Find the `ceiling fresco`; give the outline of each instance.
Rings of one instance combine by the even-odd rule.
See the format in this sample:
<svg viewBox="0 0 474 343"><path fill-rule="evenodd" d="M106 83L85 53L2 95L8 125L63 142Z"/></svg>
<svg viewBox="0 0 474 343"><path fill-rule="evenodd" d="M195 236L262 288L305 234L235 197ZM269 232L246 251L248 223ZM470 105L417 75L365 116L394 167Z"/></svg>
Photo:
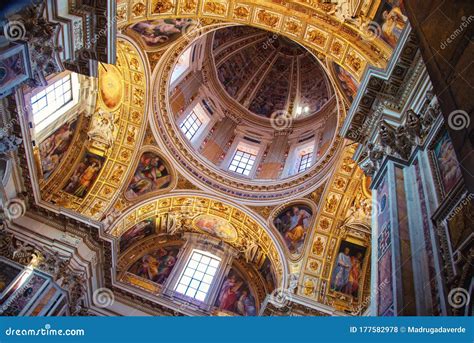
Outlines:
<svg viewBox="0 0 474 343"><path fill-rule="evenodd" d="M70 170L66 175L62 173L48 179L41 187L41 192L43 199L56 205L99 220L118 194L118 190L124 187L124 181L131 168L144 134L146 122L145 117L146 95L146 67L141 56L132 44L125 40L118 40L118 57L117 66L101 65L98 84L100 97L94 113L88 117L80 117L80 121L85 124L80 134L75 135L65 158L70 165L62 165L62 170Z"/></svg>
<svg viewBox="0 0 474 343"><path fill-rule="evenodd" d="M343 19L344 14L330 5L314 1L293 1L287 6L278 1L174 0L117 0L117 61L115 65L99 63L97 83L90 87L96 95L92 113L79 113L54 131L33 150L37 170L36 177L41 200L57 211L98 228L100 239L111 245L109 279L141 300L160 295L189 241L198 237L206 237L235 251L235 260L228 278L241 283L240 295L247 298L247 307L240 307L222 295L216 298L211 310L234 315L255 315L266 293L276 288L289 289L304 302L327 305L339 311L354 312L361 308L368 293L370 266L370 228L371 196L367 186L369 182L352 159L355 150L339 134L349 105L354 98L365 68L369 65L382 68L388 64L397 35L387 31L387 36L373 38L359 23ZM219 112L224 114L214 123L229 131L223 123L235 123L240 134L250 142L257 136L270 147L261 152L263 164L252 178L243 178L225 172L220 164L234 140L230 137L214 157L204 156L205 144L212 140L212 129L197 148L191 149L176 121L184 107L197 100L197 95L188 90L188 97L176 95L180 86L171 86L171 75L182 52L208 34L214 40L204 41L214 59L194 82L221 81L222 93L200 92L223 98L222 103L211 102L209 108L226 107L233 98L236 103ZM315 140L317 160L309 169L287 174L279 156L289 157L291 145L305 139ZM281 130L272 128L269 119L272 113L287 107L297 94L308 114ZM365 23L380 14L369 1L358 17ZM338 266L347 259L356 267L350 280ZM253 72L269 58L273 59L265 75ZM252 115L244 116L237 107L243 105ZM258 88L251 83L256 75L259 80ZM175 98L183 103L173 109ZM250 58L246 68L238 67Z"/></svg>

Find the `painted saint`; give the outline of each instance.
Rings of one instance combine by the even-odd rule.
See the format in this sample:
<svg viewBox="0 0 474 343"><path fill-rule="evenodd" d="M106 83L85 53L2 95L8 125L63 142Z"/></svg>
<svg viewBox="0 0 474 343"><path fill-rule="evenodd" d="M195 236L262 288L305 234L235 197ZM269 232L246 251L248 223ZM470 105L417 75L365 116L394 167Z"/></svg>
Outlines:
<svg viewBox="0 0 474 343"><path fill-rule="evenodd" d="M169 276L177 261L177 258L180 248L174 246L172 247L164 247L145 255L130 268L129 272L159 284L163 284Z"/></svg>
<svg viewBox="0 0 474 343"><path fill-rule="evenodd" d="M140 159L136 170L127 188L126 193L127 198L132 199L150 192L168 187L172 178L169 174L168 169L160 156L153 152L145 152Z"/></svg>
<svg viewBox="0 0 474 343"><path fill-rule="evenodd" d="M449 137L447 131L438 142L434 148L434 152L436 159L437 164L441 178L442 186L446 194L448 193L453 189L457 182L461 177L461 172L458 161L455 154L454 147Z"/></svg>
<svg viewBox="0 0 474 343"><path fill-rule="evenodd" d="M275 218L274 223L275 226L282 235L291 253L298 254L301 252L305 238L313 217L312 210L308 206L302 205L294 205L284 209L280 215Z"/></svg>
<svg viewBox="0 0 474 343"><path fill-rule="evenodd" d="M201 215L194 220L194 224L197 228L210 234L220 239L228 241L233 241L237 240L238 236L237 232L233 226L226 220L222 218L211 215Z"/></svg>
<svg viewBox="0 0 474 343"><path fill-rule="evenodd" d="M378 23L381 27L381 38L388 43L391 47L395 47L402 32L406 24L408 19L404 12L404 5L403 0L385 0L381 2L381 3L373 20Z"/></svg>
<svg viewBox="0 0 474 343"><path fill-rule="evenodd" d="M341 244L335 263L331 280L331 288L332 290L356 297L358 296L359 286L362 270L362 265L365 252L365 248L349 242L343 241Z"/></svg>
<svg viewBox="0 0 474 343"><path fill-rule="evenodd" d="M257 312L255 299L251 292L247 283L234 268L231 270L221 286L216 304L217 308L222 311L231 312L243 316L256 316Z"/></svg>
<svg viewBox="0 0 474 343"><path fill-rule="evenodd" d="M47 179L56 169L69 147L76 127L77 121L75 120L72 122L67 122L61 126L43 141L39 144L39 148L43 178Z"/></svg>
<svg viewBox="0 0 474 343"><path fill-rule="evenodd" d="M98 176L103 166L104 158L100 156L90 153L86 153L81 162L77 166L73 174L64 188L64 191L80 198L84 198L88 192L89 192Z"/></svg>
<svg viewBox="0 0 474 343"><path fill-rule="evenodd" d="M181 36L181 34L186 27L192 24L192 19L158 19L156 20L142 21L132 25L129 32L138 34L140 39L145 46L151 48L160 48L171 43Z"/></svg>
<svg viewBox="0 0 474 343"><path fill-rule="evenodd" d="M120 247L120 251L123 252L134 244L142 239L147 237L155 233L155 218L150 218L145 220L138 223L129 229L120 237L120 241L119 245Z"/></svg>

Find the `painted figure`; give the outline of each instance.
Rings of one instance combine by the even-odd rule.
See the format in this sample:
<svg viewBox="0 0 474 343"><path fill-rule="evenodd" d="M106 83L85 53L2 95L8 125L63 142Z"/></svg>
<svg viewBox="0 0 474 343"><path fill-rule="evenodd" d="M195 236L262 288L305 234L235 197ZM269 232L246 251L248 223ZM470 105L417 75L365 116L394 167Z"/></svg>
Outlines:
<svg viewBox="0 0 474 343"><path fill-rule="evenodd" d="M43 174L43 178L46 179L51 175L59 164L62 158L69 147L74 131L76 125L76 121L69 123L65 123L52 134L42 142L40 143L39 148L42 168Z"/></svg>
<svg viewBox="0 0 474 343"><path fill-rule="evenodd" d="M252 295L247 283L232 269L222 285L219 294L216 304L217 308L222 311L232 312L239 315L246 316L253 316L257 315L257 311L256 302L254 296Z"/></svg>
<svg viewBox="0 0 474 343"><path fill-rule="evenodd" d="M336 262L336 266L334 270L331 284L331 288L337 291L343 291L349 279L349 273L352 267L350 256L349 257L350 249L346 247L343 252L339 252Z"/></svg>
<svg viewBox="0 0 474 343"><path fill-rule="evenodd" d="M282 235L291 253L300 253L306 234L306 232L309 228L312 216L311 210L305 206L293 206L287 209L274 220L274 225Z"/></svg>
<svg viewBox="0 0 474 343"><path fill-rule="evenodd" d="M131 30L139 34L146 46L153 47L160 47L172 42L181 35L182 30L192 22L191 19L162 19L156 20L139 22L131 26Z"/></svg>
<svg viewBox="0 0 474 343"><path fill-rule="evenodd" d="M358 252L357 252L355 256L351 256L350 258L351 262L351 268L349 274L348 281L346 286L345 293L350 294L354 296L357 296L359 285L359 281L361 272L362 262L362 253Z"/></svg>
<svg viewBox="0 0 474 343"><path fill-rule="evenodd" d="M165 188L169 185L171 178L166 167L160 157L156 154L152 152L146 152L141 157L134 175L127 189L126 194L128 198L134 198L152 191Z"/></svg>
<svg viewBox="0 0 474 343"><path fill-rule="evenodd" d="M159 284L163 284L169 276L177 261L177 256L179 252L179 247L169 247L167 248L160 248L152 253L145 255L130 268L129 272Z"/></svg>
<svg viewBox="0 0 474 343"><path fill-rule="evenodd" d="M92 187L103 165L103 158L94 154L86 153L82 161L79 163L64 189L65 191L78 197L83 198L89 191Z"/></svg>

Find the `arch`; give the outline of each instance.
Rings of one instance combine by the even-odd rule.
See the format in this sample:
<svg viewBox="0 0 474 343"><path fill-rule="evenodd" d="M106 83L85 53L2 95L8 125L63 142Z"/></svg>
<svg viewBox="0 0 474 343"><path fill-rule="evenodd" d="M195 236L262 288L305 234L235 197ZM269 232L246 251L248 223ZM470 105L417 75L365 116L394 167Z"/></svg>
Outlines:
<svg viewBox="0 0 474 343"><path fill-rule="evenodd" d="M282 287L286 287L289 270L289 266L285 256L285 252L278 237L278 233L267 226L263 218L253 213L243 206L222 197L213 195L198 191L175 191L170 194L160 195L140 202L129 208L106 229L102 229L102 233L105 239L114 242L114 259L119 259L118 246L118 241L122 234L142 220L164 213L168 213L174 217L176 224L187 228L182 231L189 231L192 219L201 214L207 214L225 219L235 228L238 234L238 239L234 241L227 241L227 243L243 253L252 242L256 242L262 251L263 256L269 257L277 278L277 283ZM172 230L174 234L178 230Z"/></svg>
<svg viewBox="0 0 474 343"><path fill-rule="evenodd" d="M120 69L124 89L120 103L109 110L103 100L97 101L96 110L112 113L112 120L117 119L117 127L113 130L114 136L113 143L107 148L97 144L84 144L76 142L76 149L69 167L61 171L60 178L46 189L42 189L42 198L58 206L74 211L70 214L79 218L85 216L98 221L108 210L118 198L126 185L125 180L134 170L131 162L136 159L145 135L146 122L146 106L149 101L147 91L149 83L149 66L144 54L129 37L118 35L117 65L112 68ZM88 154L92 154L94 159L100 160L100 167L96 177L84 195L80 197L65 191L69 181L73 176L81 163ZM87 136L83 132L82 139L87 141ZM91 120L84 118L87 122L94 121L94 116Z"/></svg>

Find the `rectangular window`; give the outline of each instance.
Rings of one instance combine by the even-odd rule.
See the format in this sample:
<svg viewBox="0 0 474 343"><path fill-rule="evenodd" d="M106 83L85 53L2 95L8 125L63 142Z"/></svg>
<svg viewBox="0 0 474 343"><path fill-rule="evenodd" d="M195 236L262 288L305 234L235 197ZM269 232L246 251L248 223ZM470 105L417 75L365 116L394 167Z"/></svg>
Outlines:
<svg viewBox="0 0 474 343"><path fill-rule="evenodd" d="M256 155L243 151L238 149L234 155L229 168L230 171L247 176L249 175L254 165L256 159Z"/></svg>
<svg viewBox="0 0 474 343"><path fill-rule="evenodd" d="M309 152L301 156L299 163L298 172L302 172L308 169L311 165L313 152Z"/></svg>
<svg viewBox="0 0 474 343"><path fill-rule="evenodd" d="M188 140L192 140L196 133L198 131L202 124L202 122L199 118L195 113L194 111L187 116L181 125L180 128L183 133L188 139Z"/></svg>
<svg viewBox="0 0 474 343"><path fill-rule="evenodd" d="M50 111L54 111L60 108L72 100L71 74L59 80L34 96L31 99L32 112L35 117L35 123L41 122L41 111L45 109L48 105Z"/></svg>
<svg viewBox="0 0 474 343"><path fill-rule="evenodd" d="M34 95L30 98L31 110L36 134L38 134L44 130L50 125L67 113L79 101L79 80L77 74L73 73L70 73L46 87L45 89Z"/></svg>
<svg viewBox="0 0 474 343"><path fill-rule="evenodd" d="M210 288L213 279L217 271L220 261L216 256L198 250L194 250L191 255L191 257L184 270L175 289L177 292L200 301L204 301Z"/></svg>

